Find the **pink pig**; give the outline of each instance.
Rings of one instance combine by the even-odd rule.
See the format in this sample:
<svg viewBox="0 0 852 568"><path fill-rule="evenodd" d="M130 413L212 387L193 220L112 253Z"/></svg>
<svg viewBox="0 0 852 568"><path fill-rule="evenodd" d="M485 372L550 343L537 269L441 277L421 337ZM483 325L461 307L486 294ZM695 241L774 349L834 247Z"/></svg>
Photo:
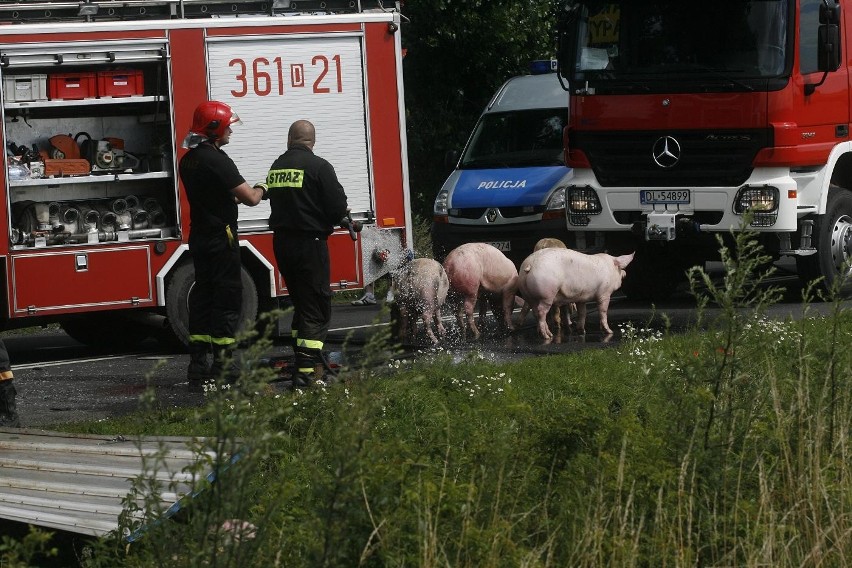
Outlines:
<svg viewBox="0 0 852 568"><path fill-rule="evenodd" d="M454 300L464 302L456 316L463 334L465 328L463 315L467 318L467 323L475 338L479 338L480 333L474 320L473 313L476 302L480 300L480 319L484 316L490 303L495 317L502 320L509 331L514 329L511 318L517 286L518 274L513 262L494 246L484 243L466 243L452 250L445 259L443 265L449 278L450 294Z"/></svg>
<svg viewBox="0 0 852 568"><path fill-rule="evenodd" d="M400 340L413 340L416 335L418 317L422 319L429 339L436 345L439 341L432 329L433 320L441 338L446 332L441 320L441 307L446 299L449 283L443 266L435 260L427 258L416 258L393 274L393 291L400 315Z"/></svg>
<svg viewBox="0 0 852 568"><path fill-rule="evenodd" d="M565 327L569 327L571 323L571 315L576 313L577 309L573 302L565 305L554 305L551 311L554 324L560 333L563 327L563 320L565 323ZM545 248L557 248L566 249L567 247L564 242L556 238L546 237L539 240L535 245L533 250L534 252ZM523 324L530 309L529 304L523 303L518 321L519 325Z"/></svg>
<svg viewBox="0 0 852 568"><path fill-rule="evenodd" d="M608 325L607 314L611 294L622 286L626 267L633 259L634 254L615 257L604 253L589 255L569 249L546 248L535 252L526 258L521 265L518 281L519 292L537 316L539 324L539 334L546 340L552 339L553 335L547 325L546 316L552 306L576 302L578 308L577 331L585 333L586 302L594 301L598 303L601 330L607 334L613 334Z"/></svg>

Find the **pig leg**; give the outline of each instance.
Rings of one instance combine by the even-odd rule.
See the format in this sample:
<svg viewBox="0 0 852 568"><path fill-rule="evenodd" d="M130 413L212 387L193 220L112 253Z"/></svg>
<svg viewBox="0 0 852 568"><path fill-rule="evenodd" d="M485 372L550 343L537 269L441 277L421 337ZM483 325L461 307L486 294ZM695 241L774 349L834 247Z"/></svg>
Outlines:
<svg viewBox="0 0 852 568"><path fill-rule="evenodd" d="M475 322L474 316L474 312L476 301L476 296L465 298L463 310L467 321L468 326L472 333L473 333L474 339L478 339L480 335L480 332ZM480 318L482 318L482 308L480 308Z"/></svg>
<svg viewBox="0 0 852 568"><path fill-rule="evenodd" d="M564 306L554 305L552 309L553 318L555 327L556 327L557 331L561 332L563 327L562 324L562 319L561 314Z"/></svg>
<svg viewBox="0 0 852 568"><path fill-rule="evenodd" d="M576 304L578 313L577 318L576 325L576 329L578 333L585 334L585 323L587 311L587 307L585 302L581 302Z"/></svg>
<svg viewBox="0 0 852 568"><path fill-rule="evenodd" d="M503 320L508 331L514 331L514 325L512 321L512 315L514 304L515 292L512 290L503 291L502 300L502 308Z"/></svg>
<svg viewBox="0 0 852 568"><path fill-rule="evenodd" d="M480 325L486 325L485 323L489 308L493 314L494 313L496 319L495 306L492 295L487 293L482 293L479 297L479 319Z"/></svg>
<svg viewBox="0 0 852 568"><path fill-rule="evenodd" d="M433 345L438 345L438 340L434 333L432 329L432 325L433 315L432 308L426 307L423 311L421 315L422 321L424 326L426 330L426 333Z"/></svg>
<svg viewBox="0 0 852 568"><path fill-rule="evenodd" d="M570 330L572 322L572 315L576 315L576 308L574 303L564 304L565 305L560 306L560 311L559 316L562 322L563 327L567 330Z"/></svg>
<svg viewBox="0 0 852 568"><path fill-rule="evenodd" d="M532 306L532 308L538 320L539 333L542 338L546 340L552 340L553 335L547 324L547 315L551 308L551 304L542 301L537 304Z"/></svg>
<svg viewBox="0 0 852 568"><path fill-rule="evenodd" d="M434 320L435 324L439 337L443 338L446 334L446 330L442 322L441 307L436 305L434 312Z"/></svg>
<svg viewBox="0 0 852 568"><path fill-rule="evenodd" d="M408 309L400 305L399 308L399 332L398 341L405 342L409 341L409 314Z"/></svg>
<svg viewBox="0 0 852 568"><path fill-rule="evenodd" d="M517 323L518 327L523 325L527 315L530 311L530 306L526 301L522 301L520 314Z"/></svg>
<svg viewBox="0 0 852 568"><path fill-rule="evenodd" d="M598 298L598 307L600 319L600 326L603 333L604 331L606 335L612 335L613 333L608 324L608 307L610 300L610 296L609 295L602 297Z"/></svg>

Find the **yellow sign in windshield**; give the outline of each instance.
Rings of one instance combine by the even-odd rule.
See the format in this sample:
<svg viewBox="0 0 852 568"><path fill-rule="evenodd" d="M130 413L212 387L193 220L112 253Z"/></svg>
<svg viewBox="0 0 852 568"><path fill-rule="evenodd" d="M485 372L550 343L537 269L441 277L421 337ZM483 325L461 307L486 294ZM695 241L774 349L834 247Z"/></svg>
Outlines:
<svg viewBox="0 0 852 568"><path fill-rule="evenodd" d="M620 12L620 7L615 4L610 4L598 13L590 17L588 22L590 34L590 41L589 45L608 44L617 43L619 38Z"/></svg>

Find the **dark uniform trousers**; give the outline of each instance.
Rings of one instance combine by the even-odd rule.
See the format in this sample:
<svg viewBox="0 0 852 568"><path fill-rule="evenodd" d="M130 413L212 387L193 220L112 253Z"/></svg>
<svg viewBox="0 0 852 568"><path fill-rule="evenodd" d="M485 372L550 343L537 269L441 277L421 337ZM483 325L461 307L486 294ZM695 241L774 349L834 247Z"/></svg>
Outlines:
<svg viewBox="0 0 852 568"><path fill-rule="evenodd" d="M294 308L292 328L295 341L294 348L296 369L302 373L314 373L317 366L323 364L322 349L329 330L331 314L330 262L328 248L326 239L276 231L272 240L277 264L283 276Z"/></svg>
<svg viewBox="0 0 852 568"><path fill-rule="evenodd" d="M193 231L190 236L190 246L195 272L195 284L189 299L189 333L191 342L221 347L234 345L242 304L242 288L240 254L239 247L235 237L228 231L223 231L205 235L202 231Z"/></svg>
<svg viewBox="0 0 852 568"><path fill-rule="evenodd" d="M4 342L0 338L0 427L16 427L20 426L19 418L16 407L16 391L13 381L13 373L11 369L9 357Z"/></svg>

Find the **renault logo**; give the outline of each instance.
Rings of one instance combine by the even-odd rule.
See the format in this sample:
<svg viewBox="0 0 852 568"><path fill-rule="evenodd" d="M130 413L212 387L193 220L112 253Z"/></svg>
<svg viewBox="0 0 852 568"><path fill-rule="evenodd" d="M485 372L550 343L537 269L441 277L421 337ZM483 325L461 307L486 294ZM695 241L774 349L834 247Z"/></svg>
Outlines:
<svg viewBox="0 0 852 568"><path fill-rule="evenodd" d="M673 137L667 135L656 140L652 148L652 157L654 161L659 167L667 169L673 167L679 162L681 155L681 148L679 142Z"/></svg>
<svg viewBox="0 0 852 568"><path fill-rule="evenodd" d="M485 216L488 223L492 223L496 220L498 212L497 209L491 208L489 208L486 212Z"/></svg>

